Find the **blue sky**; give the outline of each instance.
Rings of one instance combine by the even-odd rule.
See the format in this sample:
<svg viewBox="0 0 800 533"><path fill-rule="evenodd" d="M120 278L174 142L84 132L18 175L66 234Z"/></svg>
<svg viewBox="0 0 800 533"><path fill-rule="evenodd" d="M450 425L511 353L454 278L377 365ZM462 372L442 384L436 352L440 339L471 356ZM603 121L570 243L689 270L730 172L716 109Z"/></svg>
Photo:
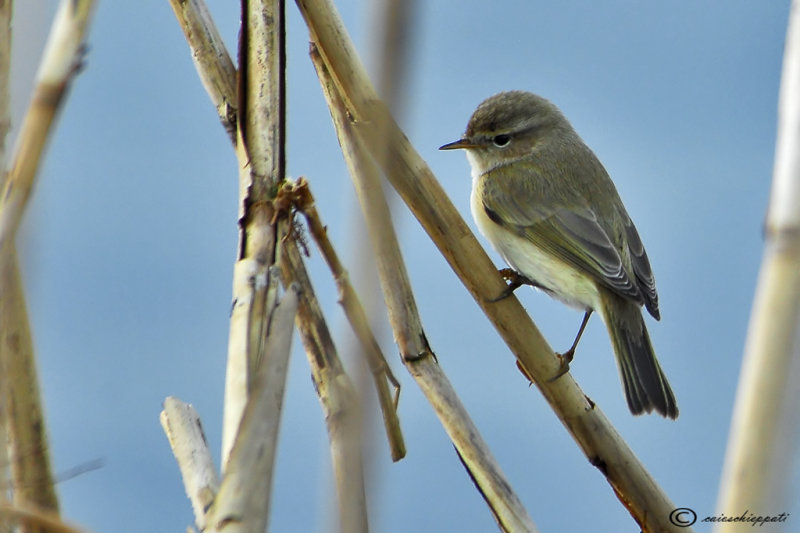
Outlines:
<svg viewBox="0 0 800 533"><path fill-rule="evenodd" d="M631 417L625 404L604 325L593 317L571 368L582 389L598 404L677 506L694 508L700 516L713 514L743 345L763 245L762 228L772 171L777 99L789 2L495 2L439 0L419 3L405 94L407 114L399 120L470 226L468 165L463 155L437 151L438 146L458 138L477 103L500 90L527 89L555 101L610 172L647 248L659 290L662 321L647 320L654 346L677 397L682 414L675 423L655 416ZM218 455L232 267L236 246L237 165L230 144L196 75L184 38L167 2L100 2L92 27L86 67L76 81L46 157L19 241L56 472L102 457L104 468L58 484L65 517L94 531L180 531L192 520L177 468L157 419L162 400L170 394L196 405L214 451ZM638 531L599 472L591 467L536 390L517 371L512 356L405 207L397 203L395 216L427 336L438 358L533 519L542 531ZM465 473L435 416L399 361L385 320L381 318L383 346L404 386L399 409L408 448L407 459L392 465L379 427L367 447L372 531L494 531L494 521ZM307 52L308 34L294 4L289 2L288 166L291 176L308 178L336 246L358 278L371 276L357 267L356 254L363 245L353 192ZM333 531L335 503L324 422L299 342L295 342L286 397L271 520L272 531ZM56 2L19 4L15 33L16 109L28 101L27 87ZM517 295L553 347L564 350L570 343L582 315L530 290ZM344 359L350 347L334 286L316 251L309 267ZM344 21L368 65L372 65L370 1L338 2ZM237 3L210 0L210 6L232 51L239 21ZM785 468L797 480L795 464Z"/></svg>

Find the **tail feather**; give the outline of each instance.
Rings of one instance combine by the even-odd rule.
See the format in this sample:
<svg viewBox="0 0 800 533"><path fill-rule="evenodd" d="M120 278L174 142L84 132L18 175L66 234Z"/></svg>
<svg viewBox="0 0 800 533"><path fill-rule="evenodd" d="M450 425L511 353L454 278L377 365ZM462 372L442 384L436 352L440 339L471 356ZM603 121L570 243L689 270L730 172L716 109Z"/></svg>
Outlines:
<svg viewBox="0 0 800 533"><path fill-rule="evenodd" d="M610 335L626 397L630 409L633 414L649 413L654 410L663 416L675 419L679 413L673 392L656 358L639 306L635 303L614 295L608 295L604 302L605 306L602 313Z"/></svg>

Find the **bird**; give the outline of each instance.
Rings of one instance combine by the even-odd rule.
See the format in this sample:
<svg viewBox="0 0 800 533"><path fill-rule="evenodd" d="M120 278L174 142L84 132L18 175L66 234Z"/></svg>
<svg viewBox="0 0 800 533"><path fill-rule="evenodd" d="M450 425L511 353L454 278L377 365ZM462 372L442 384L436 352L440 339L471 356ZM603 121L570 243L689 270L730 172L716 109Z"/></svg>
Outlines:
<svg viewBox="0 0 800 533"><path fill-rule="evenodd" d="M506 91L484 100L473 113L461 138L442 146L440 150L464 149L472 171L471 212L478 228L513 271L501 270L510 281L509 294L522 283L530 284L569 306L585 311L583 319L573 345L563 354L568 366L592 312L598 313L607 327L628 406L633 415L655 412L675 420L679 412L673 391L657 359L642 313L643 306L655 320L660 320L658 297L651 265L638 232L605 168L558 108L547 99L527 91Z"/></svg>

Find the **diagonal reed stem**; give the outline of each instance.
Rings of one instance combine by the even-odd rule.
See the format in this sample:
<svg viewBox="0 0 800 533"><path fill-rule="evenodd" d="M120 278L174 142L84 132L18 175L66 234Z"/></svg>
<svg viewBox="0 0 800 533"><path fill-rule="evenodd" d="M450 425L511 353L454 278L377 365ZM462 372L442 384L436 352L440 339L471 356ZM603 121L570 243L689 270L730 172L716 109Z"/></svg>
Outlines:
<svg viewBox="0 0 800 533"><path fill-rule="evenodd" d="M505 289L505 283L442 189L432 172L403 134L377 96L335 9L329 0L295 0L341 97L349 121L359 140L376 159L383 172L421 224L517 358L524 367L589 461L603 473L616 495L644 530L651 531L670 530L669 515L675 506L656 483L600 410L581 390L569 373L553 381L561 364L516 298L510 297L496 303L492 300ZM387 138L391 150L386 154ZM382 131L389 133L383 136L377 135Z"/></svg>
<svg viewBox="0 0 800 533"><path fill-rule="evenodd" d="M350 126L346 111L325 66L312 45L311 56L321 82L337 132L365 218L391 323L404 363L431 404L453 443L468 473L489 506L502 530L507 531L536 531L535 526L505 477L446 377L437 363L423 329L381 185L379 173Z"/></svg>

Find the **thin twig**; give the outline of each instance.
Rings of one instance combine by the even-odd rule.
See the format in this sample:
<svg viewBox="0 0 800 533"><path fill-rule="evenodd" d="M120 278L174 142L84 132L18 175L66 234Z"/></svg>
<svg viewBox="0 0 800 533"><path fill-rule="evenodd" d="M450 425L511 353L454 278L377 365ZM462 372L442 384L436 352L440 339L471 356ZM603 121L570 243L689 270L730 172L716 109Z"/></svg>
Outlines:
<svg viewBox="0 0 800 533"><path fill-rule="evenodd" d="M505 289L505 283L425 163L396 125L377 97L335 9L329 0L296 0L298 5L346 106L355 132L374 157L379 157L385 149L385 139L376 136L376 128L385 121L392 126L394 143L388 158L378 161L388 178L529 374L591 463L605 475L617 496L626 506L643 529L655 531L671 528L669 513L676 507L647 472L601 411L580 389L570 374L551 380L559 371L560 363L516 298L510 297L497 302L492 300Z"/></svg>
<svg viewBox="0 0 800 533"><path fill-rule="evenodd" d="M304 179L300 178L294 186L292 193L295 197L295 204L306 220L310 233L319 248L335 279L339 294L339 301L364 351L375 384L393 460L397 461L403 458L406 452L402 432L396 411L401 387L399 382L392 372L372 331L364 309L357 294L350 283L348 275L327 235L326 227L322 223L308 184ZM395 387L395 393L393 398L388 387L386 379Z"/></svg>

